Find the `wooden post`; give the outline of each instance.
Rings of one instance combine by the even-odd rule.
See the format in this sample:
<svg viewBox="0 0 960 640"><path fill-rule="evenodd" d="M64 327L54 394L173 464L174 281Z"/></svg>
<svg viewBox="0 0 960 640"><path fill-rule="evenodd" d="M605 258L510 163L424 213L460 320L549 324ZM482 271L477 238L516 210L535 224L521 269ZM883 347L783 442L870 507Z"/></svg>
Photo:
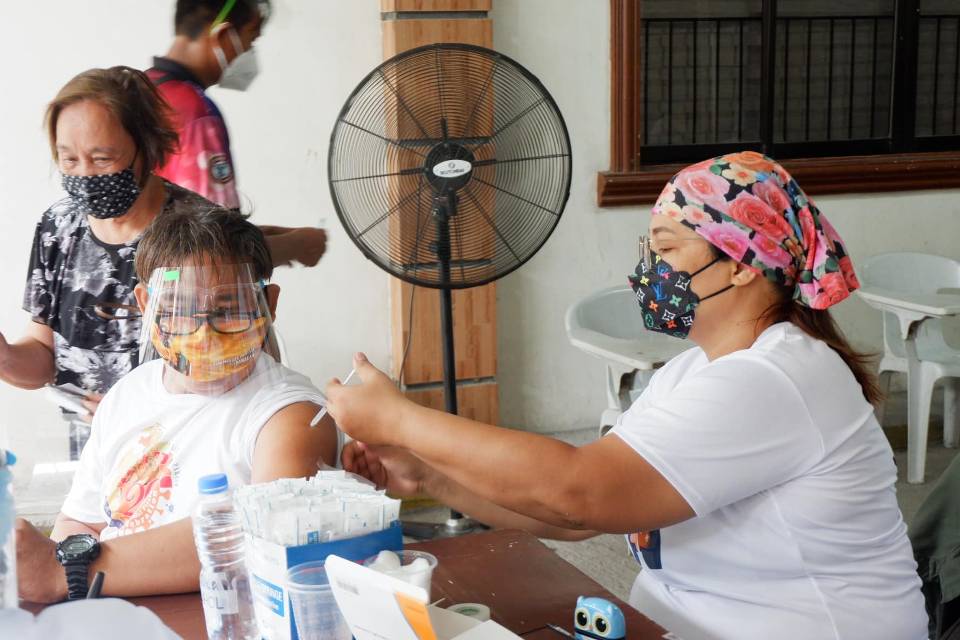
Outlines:
<svg viewBox="0 0 960 640"><path fill-rule="evenodd" d="M495 283L489 285L453 292L454 333L459 415L494 424L500 421L496 378L497 348ZM393 377L399 378L401 363L405 361L403 375L404 391L408 397L426 406L443 410L442 367L442 350L440 326L440 298L438 290L416 287L412 322L410 310L412 286L392 277L390 291ZM492 21L487 17L493 0L381 0L384 60L412 48L440 42L456 42L492 48ZM404 360L404 350L411 335L410 347Z"/></svg>

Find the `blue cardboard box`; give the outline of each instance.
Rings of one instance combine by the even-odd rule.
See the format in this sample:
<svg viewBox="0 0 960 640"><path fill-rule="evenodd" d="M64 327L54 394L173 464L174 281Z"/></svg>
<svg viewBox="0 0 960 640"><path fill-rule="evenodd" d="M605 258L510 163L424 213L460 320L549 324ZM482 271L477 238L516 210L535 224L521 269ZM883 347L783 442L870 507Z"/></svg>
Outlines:
<svg viewBox="0 0 960 640"><path fill-rule="evenodd" d="M285 547L247 534L246 541L246 559L254 601L254 607L261 633L266 640L298 640L287 591L286 574L289 568L311 561L322 561L332 554L351 560L360 561L385 549L400 551L403 547L401 523L396 520L391 526L381 531L351 538L291 547Z"/></svg>

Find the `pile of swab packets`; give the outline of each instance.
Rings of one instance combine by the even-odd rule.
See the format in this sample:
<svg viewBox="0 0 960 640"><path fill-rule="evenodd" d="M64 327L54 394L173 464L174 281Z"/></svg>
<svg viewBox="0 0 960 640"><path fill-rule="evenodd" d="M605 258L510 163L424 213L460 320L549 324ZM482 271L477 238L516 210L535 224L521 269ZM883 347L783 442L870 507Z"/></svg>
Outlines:
<svg viewBox="0 0 960 640"><path fill-rule="evenodd" d="M234 493L234 500L246 533L270 542L287 547L327 542L372 533L386 529L399 518L400 501L388 497L365 480L342 470L320 470L313 478L280 479L268 483L243 486Z"/></svg>

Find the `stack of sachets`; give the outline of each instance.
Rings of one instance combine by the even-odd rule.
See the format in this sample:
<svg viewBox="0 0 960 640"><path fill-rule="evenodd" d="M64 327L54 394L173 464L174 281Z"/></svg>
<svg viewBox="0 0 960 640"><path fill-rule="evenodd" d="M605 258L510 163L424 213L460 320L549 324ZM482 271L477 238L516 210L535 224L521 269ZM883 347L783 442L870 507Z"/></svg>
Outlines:
<svg viewBox="0 0 960 640"><path fill-rule="evenodd" d="M246 532L256 537L287 547L326 542L363 535L386 529L399 518L400 501L392 499L360 477L341 470L320 470L314 477L307 479L281 479L268 483L244 486L235 492L235 502Z"/></svg>

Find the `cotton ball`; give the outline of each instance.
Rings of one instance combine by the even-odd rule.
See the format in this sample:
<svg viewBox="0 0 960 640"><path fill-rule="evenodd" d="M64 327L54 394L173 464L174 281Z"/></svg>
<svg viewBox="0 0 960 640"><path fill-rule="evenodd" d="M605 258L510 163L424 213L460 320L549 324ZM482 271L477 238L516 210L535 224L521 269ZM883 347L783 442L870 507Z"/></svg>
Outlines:
<svg viewBox="0 0 960 640"><path fill-rule="evenodd" d="M393 571L399 569L401 565L400 559L397 554L389 550L384 550L379 553L374 561L370 566L373 569L383 572Z"/></svg>
<svg viewBox="0 0 960 640"><path fill-rule="evenodd" d="M429 569L429 562L425 558L421 557L417 557L412 563L404 568L411 572L416 572L425 571Z"/></svg>

